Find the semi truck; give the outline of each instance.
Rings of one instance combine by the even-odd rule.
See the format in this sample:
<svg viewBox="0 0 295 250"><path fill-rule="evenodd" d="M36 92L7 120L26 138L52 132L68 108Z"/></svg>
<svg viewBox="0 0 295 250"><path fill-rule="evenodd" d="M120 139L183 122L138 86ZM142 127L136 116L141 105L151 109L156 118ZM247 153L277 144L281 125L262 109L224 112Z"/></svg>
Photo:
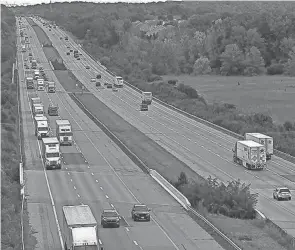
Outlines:
<svg viewBox="0 0 295 250"><path fill-rule="evenodd" d="M60 145L58 139L55 137L50 137L46 138L42 138L42 156L45 167L48 171L48 169L53 169L58 168L56 169L61 169L61 158Z"/></svg>
<svg viewBox="0 0 295 250"><path fill-rule="evenodd" d="M40 140L44 137L49 137L49 135L50 129L48 124L48 120L46 116L36 116L35 118L34 116L35 132L35 136L37 136L38 140Z"/></svg>
<svg viewBox="0 0 295 250"><path fill-rule="evenodd" d="M123 82L124 82L122 77L118 76L117 77L116 75L115 80L114 86L120 88L124 87L123 86Z"/></svg>
<svg viewBox="0 0 295 250"><path fill-rule="evenodd" d="M73 139L73 135L71 125L69 121L67 120L56 120L56 135L61 145L72 145Z"/></svg>
<svg viewBox="0 0 295 250"><path fill-rule="evenodd" d="M260 170L265 168L266 166L266 154L264 145L258 143L250 140L246 140L242 141L237 141L233 150L233 161L238 164L241 165L250 170Z"/></svg>
<svg viewBox="0 0 295 250"><path fill-rule="evenodd" d="M264 145L266 153L266 160L270 160L272 155L273 155L273 138L269 136L259 133L245 133L245 140L251 140L253 141L261 144Z"/></svg>
<svg viewBox="0 0 295 250"><path fill-rule="evenodd" d="M37 115L44 115L44 108L43 104L39 103L35 103L34 105L33 103L33 116L35 117Z"/></svg>
<svg viewBox="0 0 295 250"><path fill-rule="evenodd" d="M45 86L44 79L40 78L38 78L37 81L37 90L40 91L44 91L45 90Z"/></svg>
<svg viewBox="0 0 295 250"><path fill-rule="evenodd" d="M97 222L89 206L87 205L77 205L75 206L63 206L62 211L63 209L63 229L62 234L64 241L64 246L65 250L94 250L103 249L101 241L98 238L98 227Z"/></svg>
<svg viewBox="0 0 295 250"><path fill-rule="evenodd" d="M33 78L32 76L27 76L26 79L26 85L27 89L34 89L34 85Z"/></svg>
<svg viewBox="0 0 295 250"><path fill-rule="evenodd" d="M55 84L55 82L51 81L49 82L47 82L47 92L50 93L55 93L56 89Z"/></svg>
<svg viewBox="0 0 295 250"><path fill-rule="evenodd" d="M152 102L152 92L142 92L142 104L145 104L150 105Z"/></svg>

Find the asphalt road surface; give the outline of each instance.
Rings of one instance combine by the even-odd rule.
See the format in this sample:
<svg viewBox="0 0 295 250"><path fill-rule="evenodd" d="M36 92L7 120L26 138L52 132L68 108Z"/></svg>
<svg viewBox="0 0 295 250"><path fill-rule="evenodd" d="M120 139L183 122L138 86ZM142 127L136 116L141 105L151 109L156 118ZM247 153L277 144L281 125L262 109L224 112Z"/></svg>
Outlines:
<svg viewBox="0 0 295 250"><path fill-rule="evenodd" d="M62 220L62 205L89 204L99 224L101 212L104 208L115 207L122 217L120 228L99 228L99 237L102 241L106 249L122 249L130 250L137 249L152 250L189 249L193 250L200 249L223 249L205 231L188 216L181 206L147 175L140 170L77 106L70 98L56 78L37 38L32 28L28 25L27 32L30 37L30 43L31 51L47 73L49 79L55 81L57 89L56 93L37 92L26 89L24 79L24 61L28 56L28 52L17 54L20 79L20 87L26 161L25 172L26 193L30 223L38 243L35 249L62 249L62 234L64 230ZM40 157L40 145L34 134L34 128L29 103L29 96L35 93L39 95L46 110L51 101L59 105L59 117L48 117L50 122L51 134L55 136L55 119L69 119L72 125L75 142L73 146L62 146L63 165L61 170L45 170ZM133 222L130 214L132 205L139 202L145 203L152 209L151 214L152 220L148 222ZM18 48L21 42L18 38Z"/></svg>
<svg viewBox="0 0 295 250"><path fill-rule="evenodd" d="M67 34L58 28L49 32L48 29L42 27L65 62L67 67L72 70L75 75L97 98L135 127L157 142L157 143L191 167L195 171L204 176L212 176L224 181L235 180L239 179L244 182L250 183L253 191L259 193L259 199L258 208L269 218L292 235L295 236L295 201L277 201L273 199L272 194L275 187L280 186L289 186L294 198L295 192L295 165L278 157L273 156L266 169L262 171L250 171L232 162L232 149L236 140L235 138L231 137L186 117L179 113L163 106L154 101L145 115L138 111L141 100L141 95L126 85L117 92L113 92L106 89L98 89L89 81L98 73L102 74L103 79L100 82L111 82L114 80L112 76L106 72L103 66L91 59L69 36L69 41L60 40L60 36L64 38ZM79 62L71 55L66 55L68 45L82 53L82 58ZM85 68L90 65L90 69Z"/></svg>

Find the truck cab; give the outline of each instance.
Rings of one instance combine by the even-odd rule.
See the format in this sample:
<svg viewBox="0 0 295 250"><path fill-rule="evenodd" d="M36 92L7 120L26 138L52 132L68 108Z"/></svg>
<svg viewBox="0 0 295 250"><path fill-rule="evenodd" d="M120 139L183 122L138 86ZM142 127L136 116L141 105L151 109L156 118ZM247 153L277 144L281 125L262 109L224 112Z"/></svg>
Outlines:
<svg viewBox="0 0 295 250"><path fill-rule="evenodd" d="M55 137L51 137L47 138L42 138L42 156L44 164L46 169L53 169L58 168L56 169L61 169L61 155L60 151L59 142L57 138Z"/></svg>
<svg viewBox="0 0 295 250"><path fill-rule="evenodd" d="M34 58L31 63L31 68L33 69L37 69L37 62Z"/></svg>
<svg viewBox="0 0 295 250"><path fill-rule="evenodd" d="M73 141L73 135L71 125L69 121L67 120L56 120L56 135L61 145L72 145Z"/></svg>
<svg viewBox="0 0 295 250"><path fill-rule="evenodd" d="M35 131L35 136L37 136L38 140L40 140L44 137L49 137L50 127L49 129L48 121L47 117L43 116L36 116L34 117Z"/></svg>
<svg viewBox="0 0 295 250"><path fill-rule="evenodd" d="M33 112L33 108L34 104L41 104L41 100L40 97L34 96L36 97L31 97L30 101L31 105L32 112Z"/></svg>
<svg viewBox="0 0 295 250"><path fill-rule="evenodd" d="M123 82L124 82L122 77L118 76L115 77L115 82L114 86L120 88L124 87L123 86Z"/></svg>
<svg viewBox="0 0 295 250"><path fill-rule="evenodd" d="M150 105L152 102L152 92L142 92L142 103L145 104Z"/></svg>

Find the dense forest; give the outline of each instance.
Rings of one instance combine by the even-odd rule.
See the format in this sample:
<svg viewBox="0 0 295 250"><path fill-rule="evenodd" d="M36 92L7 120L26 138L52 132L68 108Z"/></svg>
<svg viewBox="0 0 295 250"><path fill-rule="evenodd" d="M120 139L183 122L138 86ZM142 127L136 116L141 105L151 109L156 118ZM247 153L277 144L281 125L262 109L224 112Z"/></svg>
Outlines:
<svg viewBox="0 0 295 250"><path fill-rule="evenodd" d="M89 53L98 59L109 69L143 90L149 90L160 99L188 112L196 115L242 135L246 132L261 132L269 134L275 138L275 148L295 156L295 121L288 121L280 125L274 124L272 117L265 114L259 113L249 115L243 114L234 105L226 103L219 103L209 104L199 94L196 90L183 84L179 84L174 81L166 82L161 80L161 76L187 74L198 75L209 74L229 76L233 75L250 76L264 74L282 74L294 76L295 72L295 4L291 2L204 2L133 4L99 4L78 2L72 3L53 3L51 9L49 4L15 8L15 12L21 14L36 14L54 22L58 25L71 32Z"/></svg>
<svg viewBox="0 0 295 250"><path fill-rule="evenodd" d="M12 84L12 77L13 63L15 62L16 52L16 22L14 13L1 4L1 138L1 210L1 249L5 250L20 249L20 241L21 237L20 224L21 202L19 179L19 151L18 122L17 84Z"/></svg>

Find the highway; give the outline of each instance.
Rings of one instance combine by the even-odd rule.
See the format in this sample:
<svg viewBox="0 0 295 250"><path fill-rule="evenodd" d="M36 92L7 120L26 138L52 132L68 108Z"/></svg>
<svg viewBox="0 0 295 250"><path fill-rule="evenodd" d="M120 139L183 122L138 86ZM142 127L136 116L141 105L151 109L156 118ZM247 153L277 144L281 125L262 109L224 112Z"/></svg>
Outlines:
<svg viewBox="0 0 295 250"><path fill-rule="evenodd" d="M141 171L79 108L71 99L58 81L47 60L36 35L32 28L28 25L27 32L30 37L30 44L33 55L42 65L50 80L55 81L57 89L56 93L37 92L46 110L51 101L59 105L59 117L48 117L50 121L51 134L55 136L55 120L60 118L69 120L72 124L75 142L74 146L62 146L63 164L62 170L45 171L40 158L39 144L34 134L33 122L29 107L28 96L35 92L26 90L24 79L24 59L28 57L28 53L18 53L18 66L20 74L20 82L22 114L24 122L26 166L25 174L26 186L25 191L27 199L30 221L38 243L36 249L62 249L62 233L64 229L62 222L62 205L89 204L99 224L102 209L106 208L115 207L122 217L120 228L99 228L99 236L106 250L124 249L128 250L139 249L150 250L161 249L165 250L184 249L190 250L201 249L207 249L218 250L223 249L202 228L189 217L180 205L146 174ZM152 222L133 222L130 215L132 205L139 202L147 204L151 209ZM18 48L21 42L18 38Z"/></svg>
<svg viewBox="0 0 295 250"><path fill-rule="evenodd" d="M268 163L268 168L260 172L247 170L240 166L233 163L232 158L232 149L236 139L196 121L193 120L154 101L150 109L145 115L138 111L141 95L126 85L117 92L108 91L103 89L98 89L90 81L98 72L102 74L103 78L101 82L108 81L112 81L113 78L105 71L101 65L96 62L89 56L69 37L69 41L60 40L60 36L64 38L67 34L58 28L51 31L41 26L51 40L68 67L85 86L101 101L127 121L188 165L198 173L204 176L213 176L223 181L235 180L239 179L244 182L251 183L252 190L259 193L259 199L258 208L269 218L292 235L295 236L295 201L277 201L272 198L272 193L275 187L280 186L289 186L294 197L295 193L295 165L275 156ZM73 48L78 49L83 55L81 61L74 59L72 55L66 55L68 45ZM90 69L85 69L86 64L90 66Z"/></svg>

